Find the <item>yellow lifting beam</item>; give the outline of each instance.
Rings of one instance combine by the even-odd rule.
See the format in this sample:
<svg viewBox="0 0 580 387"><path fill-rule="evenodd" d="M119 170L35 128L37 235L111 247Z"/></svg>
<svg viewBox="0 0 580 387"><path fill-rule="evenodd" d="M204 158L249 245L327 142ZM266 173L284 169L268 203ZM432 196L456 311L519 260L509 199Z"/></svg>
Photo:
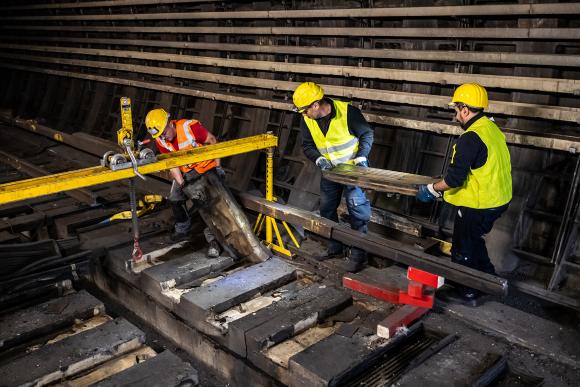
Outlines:
<svg viewBox="0 0 580 387"><path fill-rule="evenodd" d="M70 190L102 184L129 178L135 177L134 170L130 168L114 171L105 167L99 166L79 170L8 183L0 185L0 205ZM268 133L219 143L182 151L159 155L157 162L139 166L138 170L142 175L150 174L192 163L231 156L268 148L276 147L278 138L274 135Z"/></svg>

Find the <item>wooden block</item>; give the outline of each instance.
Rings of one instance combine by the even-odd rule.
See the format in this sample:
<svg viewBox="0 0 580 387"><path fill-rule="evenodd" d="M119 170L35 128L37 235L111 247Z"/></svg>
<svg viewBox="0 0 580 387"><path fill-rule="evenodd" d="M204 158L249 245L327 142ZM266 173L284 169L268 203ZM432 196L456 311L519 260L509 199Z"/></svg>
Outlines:
<svg viewBox="0 0 580 387"><path fill-rule="evenodd" d="M410 305L414 305L420 307L431 309L434 304L434 295L424 295L420 298L416 298L411 296L402 290L399 294L399 303L404 304Z"/></svg>
<svg viewBox="0 0 580 387"><path fill-rule="evenodd" d="M293 266L278 258L272 258L266 261L241 270L208 285L191 290L183 295L177 308L177 312L180 316L193 324L198 324L212 313L220 313L242 302L246 301L258 293L274 289L294 279L296 274Z"/></svg>
<svg viewBox="0 0 580 387"><path fill-rule="evenodd" d="M409 305L404 305L388 316L381 322L377 325L377 335L388 339L395 335L399 328L407 327L422 316L427 313L428 309Z"/></svg>
<svg viewBox="0 0 580 387"><path fill-rule="evenodd" d="M117 319L90 330L66 338L53 344L46 345L31 353L12 362L0 365L0 380L7 385L37 384L42 385L51 383L78 373L142 346L145 340L144 333L124 319Z"/></svg>
<svg viewBox="0 0 580 387"><path fill-rule="evenodd" d="M291 357L289 361L290 381L290 387L311 387L334 386L338 385L348 377L350 372L362 366L367 362L381 355L388 349L391 342L377 336L363 336L358 332L349 338L341 335L334 334L320 341Z"/></svg>
<svg viewBox="0 0 580 387"><path fill-rule="evenodd" d="M102 302L83 290L60 298L51 300L45 303L21 310L12 314L6 315L0 317L0 350L4 351L15 346L20 345L34 339L63 329L73 325L76 319L84 320L99 314L104 314L104 306Z"/></svg>
<svg viewBox="0 0 580 387"><path fill-rule="evenodd" d="M416 298L421 298L423 297L424 285L421 283L413 281L410 281L407 288L407 292L409 296Z"/></svg>
<svg viewBox="0 0 580 387"><path fill-rule="evenodd" d="M197 372L190 364L185 362L170 351L167 350L162 353L150 359L136 365L99 382L96 386L104 387L123 386L174 386L197 386L199 382Z"/></svg>
<svg viewBox="0 0 580 387"><path fill-rule="evenodd" d="M281 296L280 300L256 312L243 317L228 324L228 331L226 337L226 346L231 350L243 357L247 357L246 344L246 334L251 330L256 328L278 316L317 297L326 292L326 288L323 288L318 285L313 285L306 288L284 292Z"/></svg>
<svg viewBox="0 0 580 387"><path fill-rule="evenodd" d="M230 257L208 258L204 251L197 251L169 260L146 269L141 272L142 277L141 280L144 286L146 292L162 292L202 277L212 273L219 272L234 264L234 260Z"/></svg>
<svg viewBox="0 0 580 387"><path fill-rule="evenodd" d="M257 356L261 356L259 352L294 336L299 333L315 325L326 317L335 313L344 308L352 303L352 297L344 291L333 288L325 288L326 291L305 303L299 305L294 308L287 310L246 333L246 341L248 356L250 360Z"/></svg>
<svg viewBox="0 0 580 387"><path fill-rule="evenodd" d="M440 276L409 266L407 272L407 278L412 281L415 281L436 289L440 288L444 283L444 278Z"/></svg>

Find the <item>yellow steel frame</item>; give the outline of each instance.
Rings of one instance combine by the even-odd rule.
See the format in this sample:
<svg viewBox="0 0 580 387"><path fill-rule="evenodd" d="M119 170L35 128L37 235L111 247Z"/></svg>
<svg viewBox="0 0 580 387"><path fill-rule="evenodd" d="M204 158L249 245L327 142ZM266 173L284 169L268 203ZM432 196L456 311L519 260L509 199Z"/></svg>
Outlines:
<svg viewBox="0 0 580 387"><path fill-rule="evenodd" d="M135 173L132 168L113 171L105 167L92 167L83 169L9 183L0 185L0 205L46 195L120 180L135 177ZM272 149L277 146L277 136L268 133L236 140L228 141L193 149L169 153L158 156L158 161L150 164L139 166L138 171L143 175L157 172L197 162L236 155L262 149Z"/></svg>
<svg viewBox="0 0 580 387"><path fill-rule="evenodd" d="M265 241L268 247L278 252L288 256L292 255L290 251L285 246L275 218L268 216L266 216L260 213L257 218L253 231L258 235L260 234L264 224L266 225L266 239ZM273 185L274 181L274 163L273 159L274 153L274 148L272 147L267 149L266 182L266 200L271 201L275 201L274 194L274 189ZM300 246L289 226L285 221L281 221L295 246L299 248ZM277 244L273 243L273 231L276 236Z"/></svg>

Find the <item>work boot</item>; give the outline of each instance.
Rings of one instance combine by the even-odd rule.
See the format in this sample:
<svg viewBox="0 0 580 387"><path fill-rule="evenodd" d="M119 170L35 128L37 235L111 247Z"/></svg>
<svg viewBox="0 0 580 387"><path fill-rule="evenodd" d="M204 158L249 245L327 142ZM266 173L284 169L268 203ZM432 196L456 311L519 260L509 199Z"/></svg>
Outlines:
<svg viewBox="0 0 580 387"><path fill-rule="evenodd" d="M338 258L344 256L344 247L341 243L337 243L331 242L327 248L321 255L315 255L314 258L318 261L323 261L334 258Z"/></svg>
<svg viewBox="0 0 580 387"><path fill-rule="evenodd" d="M219 257L220 252L220 248L219 245L216 240L212 240L209 244L207 255L208 258L215 258Z"/></svg>
<svg viewBox="0 0 580 387"><path fill-rule="evenodd" d="M345 261L345 265L344 267L347 272L355 273L361 270L366 266L367 262L367 254L365 251L355 248L350 247L348 255Z"/></svg>
<svg viewBox="0 0 580 387"><path fill-rule="evenodd" d="M187 240L189 240L191 236L192 226L189 220L185 222L176 222L171 232L169 237L171 241L175 243Z"/></svg>

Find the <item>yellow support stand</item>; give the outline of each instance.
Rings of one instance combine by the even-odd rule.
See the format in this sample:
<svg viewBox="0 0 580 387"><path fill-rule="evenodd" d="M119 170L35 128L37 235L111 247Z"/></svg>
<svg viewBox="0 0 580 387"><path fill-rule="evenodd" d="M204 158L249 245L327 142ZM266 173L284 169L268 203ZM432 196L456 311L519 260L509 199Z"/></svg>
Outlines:
<svg viewBox="0 0 580 387"><path fill-rule="evenodd" d="M260 234L265 222L266 228L266 237L265 241L267 246L273 250L290 257L293 254L285 247L276 219L272 217L259 214L254 227L254 233ZM274 146L267 149L266 174L266 193L265 198L269 201L276 201L274 195ZM292 231L286 222L282 220L282 223L295 246L299 248L300 246ZM275 233L277 244L274 243L273 238Z"/></svg>

